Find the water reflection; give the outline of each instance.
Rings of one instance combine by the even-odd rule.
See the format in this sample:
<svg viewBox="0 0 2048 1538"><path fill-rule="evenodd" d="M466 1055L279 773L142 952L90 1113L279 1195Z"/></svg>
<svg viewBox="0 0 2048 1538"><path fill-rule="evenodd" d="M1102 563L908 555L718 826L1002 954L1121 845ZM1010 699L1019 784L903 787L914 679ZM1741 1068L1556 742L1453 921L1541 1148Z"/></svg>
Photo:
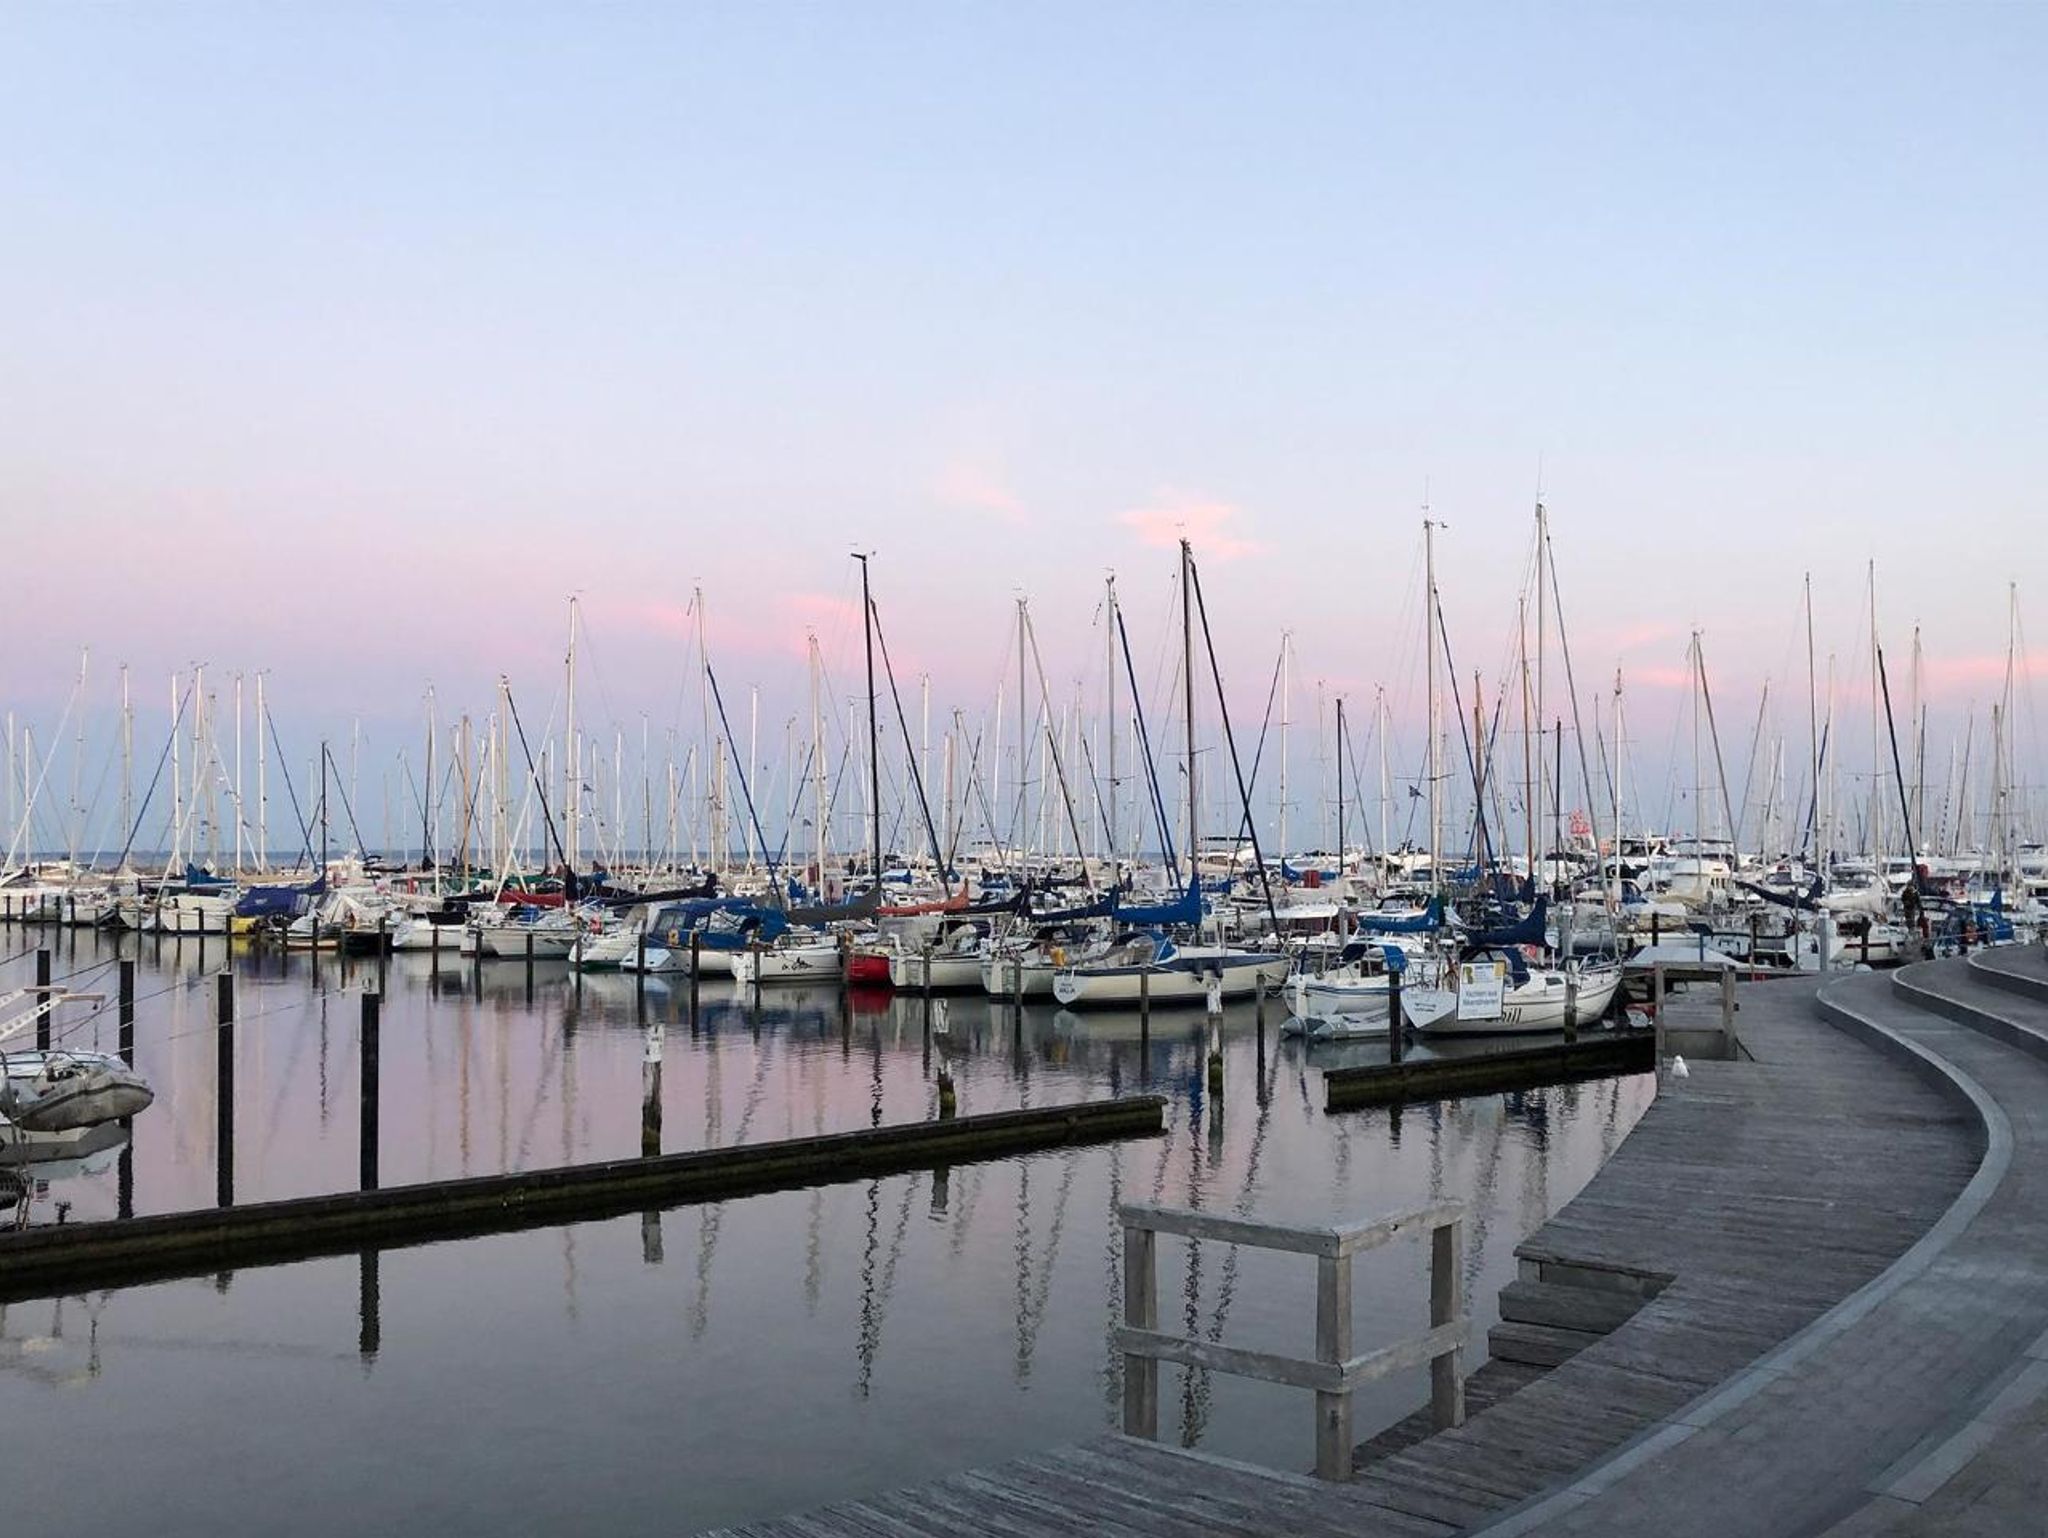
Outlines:
<svg viewBox="0 0 2048 1538"><path fill-rule="evenodd" d="M290 1422L323 1429L276 1449L309 1531L446 1529L451 1491L469 1531L592 1523L647 1532L737 1522L1072 1440L1119 1422L1122 1360L1107 1345L1122 1308L1120 1201L1134 1199L1289 1220L1332 1221L1450 1194L1469 1202L1466 1273L1478 1330L1513 1268L1512 1245L1580 1185L1632 1124L1650 1090L1639 1080L1331 1117L1321 1111L1321 1068L1385 1052L1383 1042L1310 1047L1246 1004L1223 1017L1221 1094L1208 1082L1209 1028L1197 1015L1103 1014L810 989L747 991L684 979L572 976L558 964L524 965L237 954L232 1127L237 1201L352 1188L358 1177L362 985L380 981L381 1176L386 1184L824 1133L935 1116L940 1073L952 1077L961 1115L1146 1090L1167 1099L1167 1136L415 1248L368 1249L323 1261L31 1304L0 1312L0 1415L18 1434L31 1497L71 1521L113 1521L149 1502L163 1533L210 1532L284 1494L254 1475L223 1514L213 1427L256 1438ZM142 948L135 1055L161 1096L125 1142L48 1182L32 1221L71 1220L208 1205L214 1198L221 1108L211 978L226 948ZM1291 1352L1313 1340L1313 1266L1233 1245L1161 1243L1162 1316L1201 1339ZM1311 1448L1309 1399L1197 1371L1168 1369L1169 1436L1225 1454L1299 1468ZM1390 1251L1360 1272L1360 1349L1411 1331L1424 1315L1423 1257ZM163 1449L151 1473L116 1468L104 1490L35 1485L66 1448L107 1433ZM1390 1380L1360 1394L1360 1426L1390 1422L1421 1398L1417 1380ZM395 1448L436 1447L432 1473L406 1474ZM86 935L75 966L113 956L107 942ZM578 1495L548 1473L575 1457ZM51 1397L58 1379L90 1392Z"/></svg>

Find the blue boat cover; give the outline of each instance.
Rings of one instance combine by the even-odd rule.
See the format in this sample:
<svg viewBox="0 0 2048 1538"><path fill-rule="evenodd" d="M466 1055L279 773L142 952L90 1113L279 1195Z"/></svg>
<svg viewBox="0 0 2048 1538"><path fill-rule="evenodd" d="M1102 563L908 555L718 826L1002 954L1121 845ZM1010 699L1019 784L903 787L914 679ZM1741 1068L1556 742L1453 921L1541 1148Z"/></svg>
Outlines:
<svg viewBox="0 0 2048 1538"><path fill-rule="evenodd" d="M1204 915L1199 877L1191 879L1187 890L1178 898L1168 903L1145 905L1127 905L1118 900L1113 902L1111 913L1119 922L1135 927L1167 925L1197 925Z"/></svg>
<svg viewBox="0 0 2048 1538"><path fill-rule="evenodd" d="M1393 917L1370 913L1363 913L1357 916L1357 928L1365 932L1386 934L1423 933L1442 927L1442 907L1440 898L1433 897L1423 913L1406 917Z"/></svg>

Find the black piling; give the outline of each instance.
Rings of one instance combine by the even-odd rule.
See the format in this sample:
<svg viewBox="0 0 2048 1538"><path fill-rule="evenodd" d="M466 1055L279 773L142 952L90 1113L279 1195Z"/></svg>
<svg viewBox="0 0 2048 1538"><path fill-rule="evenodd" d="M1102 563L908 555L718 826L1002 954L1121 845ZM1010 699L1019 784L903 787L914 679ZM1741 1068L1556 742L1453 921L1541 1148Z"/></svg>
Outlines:
<svg viewBox="0 0 2048 1538"><path fill-rule="evenodd" d="M125 1063L133 1064L134 1038L136 962L131 958L121 958L118 963L117 1002L118 1054Z"/></svg>
<svg viewBox="0 0 2048 1538"><path fill-rule="evenodd" d="M359 1359L366 1369L373 1364L381 1348L381 1250L365 1247L359 1253Z"/></svg>
<svg viewBox="0 0 2048 1538"><path fill-rule="evenodd" d="M359 1040L360 1065L359 1080L359 1187L366 1192L379 1189L380 1039L381 996L367 988L362 995Z"/></svg>
<svg viewBox="0 0 2048 1538"><path fill-rule="evenodd" d="M36 1002L40 1010L36 1020L36 1045L38 1050L48 1051L52 1044L52 1010L49 990L51 986L51 951L46 948L38 948L35 954L35 970Z"/></svg>
<svg viewBox="0 0 2048 1538"><path fill-rule="evenodd" d="M1403 1061L1404 1048L1405 1024L1401 1001L1402 975L1401 970L1389 969L1388 1007L1389 1011L1389 1062L1398 1065Z"/></svg>
<svg viewBox="0 0 2048 1538"><path fill-rule="evenodd" d="M534 1002L535 992L534 963L534 937L532 929L528 926L524 935L525 1001L529 1006Z"/></svg>
<svg viewBox="0 0 2048 1538"><path fill-rule="evenodd" d="M689 1024L693 1037L697 1034L699 1027L699 992L701 972L702 940L701 932L693 929L690 940Z"/></svg>
<svg viewBox="0 0 2048 1538"><path fill-rule="evenodd" d="M231 1208L234 1204L235 1040L235 1002L234 981L231 969L225 969L217 975L216 1082L216 1198L218 1208Z"/></svg>

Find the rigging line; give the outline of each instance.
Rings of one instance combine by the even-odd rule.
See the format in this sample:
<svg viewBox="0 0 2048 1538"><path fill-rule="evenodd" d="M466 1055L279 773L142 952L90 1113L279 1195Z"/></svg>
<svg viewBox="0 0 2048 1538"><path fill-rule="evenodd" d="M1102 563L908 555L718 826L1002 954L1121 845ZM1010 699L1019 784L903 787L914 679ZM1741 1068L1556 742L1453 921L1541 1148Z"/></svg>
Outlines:
<svg viewBox="0 0 2048 1538"><path fill-rule="evenodd" d="M906 716L881 625L878 607L870 599L869 614L884 665L885 675L899 722L911 778L932 850L936 856L942 844L933 820L916 751L911 741ZM942 882L950 877L950 866L940 872ZM904 817L899 815L899 827Z"/></svg>
<svg viewBox="0 0 2048 1538"><path fill-rule="evenodd" d="M1158 782L1158 778L1141 701L1138 695L1137 682L1126 628L1120 606L1117 611L1118 630L1127 671L1132 687L1132 707L1144 758L1153 809L1162 842L1162 849L1177 885L1180 880L1180 867ZM1190 850L1190 863L1192 868L1194 852Z"/></svg>
<svg viewBox="0 0 2048 1538"><path fill-rule="evenodd" d="M1035 626L1031 621L1028 606L1024 611L1024 636L1038 675L1042 722L1052 767L1060 788L1062 802L1074 839L1078 856L1085 844L1073 803L1073 799L1057 741L1057 733L1041 656L1036 643ZM1094 889L1094 879L1083 854L1081 866L1087 889L1092 893Z"/></svg>
<svg viewBox="0 0 2048 1538"><path fill-rule="evenodd" d="M328 745L323 742L322 749L328 765L334 772L335 784L333 788L342 801L350 830L355 839L358 854L367 854L367 847L358 826L336 762Z"/></svg>
<svg viewBox="0 0 2048 1538"><path fill-rule="evenodd" d="M144 798L115 866L116 870L124 868L133 849L134 841L156 790L159 786L163 770L175 742L186 704L190 701L193 685L188 684L186 693L173 720L157 765Z"/></svg>
<svg viewBox="0 0 2048 1538"><path fill-rule="evenodd" d="M1262 890L1277 940L1281 931L1270 878L1259 843L1256 827L1250 818L1249 793L1236 748L1211 631L1208 623L1198 568L1184 542L1183 548L1198 612L1201 618L1204 641L1211 667L1225 739L1248 825Z"/></svg>
<svg viewBox="0 0 2048 1538"><path fill-rule="evenodd" d="M1594 794L1571 653L1565 626L1564 610L1557 580L1557 568L1549 534L1546 527L1544 541L1556 622L1570 699L1583 787L1588 801L1587 816L1596 851L1599 843L1599 798Z"/></svg>
<svg viewBox="0 0 2048 1538"><path fill-rule="evenodd" d="M529 771L529 791L538 795L546 829L564 866L568 864L567 856L556 828L548 802L546 788L542 784L512 694L508 680L501 680L505 698Z"/></svg>
<svg viewBox="0 0 2048 1538"><path fill-rule="evenodd" d="M733 734L713 668L706 658L704 669L725 735L724 740L727 758L732 762L755 835L756 845L765 855L767 846L752 796L747 767L739 762ZM776 872L776 865L770 865L769 873L772 878Z"/></svg>
<svg viewBox="0 0 2048 1538"><path fill-rule="evenodd" d="M294 814L302 833L302 857L309 861L313 851L310 829L301 810L294 785L289 772L287 757L279 741L274 721L274 716L266 704L263 714L273 746L277 753L280 773L283 777Z"/></svg>
<svg viewBox="0 0 2048 1538"><path fill-rule="evenodd" d="M1439 595L1434 603L1441 642L1453 698L1454 713L1458 716L1469 770L1474 777L1475 799L1480 793L1477 763L1472 735L1466 720L1445 624ZM1485 830L1483 816L1475 821L1473 849L1475 862L1492 859L1490 840L1482 842Z"/></svg>

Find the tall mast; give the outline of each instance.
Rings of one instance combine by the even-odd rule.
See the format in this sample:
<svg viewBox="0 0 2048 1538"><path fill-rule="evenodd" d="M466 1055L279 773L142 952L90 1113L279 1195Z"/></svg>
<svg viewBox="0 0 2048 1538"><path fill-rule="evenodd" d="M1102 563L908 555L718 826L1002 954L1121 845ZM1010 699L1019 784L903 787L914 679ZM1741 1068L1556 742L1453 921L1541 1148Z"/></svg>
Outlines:
<svg viewBox="0 0 2048 1538"><path fill-rule="evenodd" d="M1547 584L1545 580L1547 541L1547 511L1539 495L1536 505L1536 633L1534 707L1534 720L1540 734L1542 721L1546 719L1545 658L1547 647ZM1539 742L1536 756L1535 811L1532 825L1539 840L1544 826L1543 813L1546 803L1545 768ZM1532 881L1536 876L1536 848L1532 842ZM1550 787L1551 793L1561 796L1561 786Z"/></svg>
<svg viewBox="0 0 2048 1538"><path fill-rule="evenodd" d="M930 676L928 672L921 675L921 729L919 779L920 788L931 783L929 762L931 745L930 718ZM935 869L943 859L943 851L935 848L928 852Z"/></svg>
<svg viewBox="0 0 2048 1538"><path fill-rule="evenodd" d="M1817 868L1825 872L1825 862L1820 859L1821 836L1820 823L1821 773L1821 754L1817 696L1817 683L1811 581L1809 571L1804 578L1806 633L1809 669L1809 707L1813 825L1813 852Z"/></svg>
<svg viewBox="0 0 2048 1538"><path fill-rule="evenodd" d="M1345 873L1345 808L1344 785L1345 750L1344 723L1344 700L1341 694L1336 697L1335 713L1337 763L1336 770L1336 803L1338 872L1341 878Z"/></svg>
<svg viewBox="0 0 2048 1538"><path fill-rule="evenodd" d="M256 676L257 754L257 791L258 813L256 833L256 859L259 870L267 870L267 749L269 726L266 712L264 679L266 670L259 670Z"/></svg>
<svg viewBox="0 0 2048 1538"><path fill-rule="evenodd" d="M182 845L183 801L183 784L178 726L179 686L180 675L174 672L170 683L171 761L173 786L172 795L171 846L168 858L169 865L174 869L178 863Z"/></svg>
<svg viewBox="0 0 2048 1538"><path fill-rule="evenodd" d="M747 783L758 782L760 770L758 745L759 709L759 684L752 684L750 688L750 722L749 755L743 792ZM752 868L756 855L754 829L754 819L750 816L743 825L743 843L746 850L748 867ZM761 860L766 864L766 852L764 847L757 852Z"/></svg>
<svg viewBox="0 0 2048 1538"><path fill-rule="evenodd" d="M826 814L823 723L820 687L820 663L816 633L812 631L808 638L813 746L813 832L816 890L823 892L826 852Z"/></svg>
<svg viewBox="0 0 2048 1538"><path fill-rule="evenodd" d="M1018 813L1016 837L1021 851L1028 848L1029 813L1028 794L1028 758L1030 739L1026 702L1026 616L1028 599L1020 596L1017 601L1018 629L1017 634L1018 682L1017 696L1018 730L1016 749Z"/></svg>
<svg viewBox="0 0 2048 1538"><path fill-rule="evenodd" d="M1116 812L1117 804L1117 742L1118 730L1116 680L1117 626L1118 621L1114 572L1106 577L1106 663L1107 797L1105 809L1105 844L1110 866L1111 884L1115 884L1118 855Z"/></svg>
<svg viewBox="0 0 2048 1538"><path fill-rule="evenodd" d="M79 705L72 760L72 783L70 799L70 818L71 836L69 853L72 870L76 873L83 835L82 777L85 752L85 713L84 704L90 648L82 649L77 689Z"/></svg>
<svg viewBox="0 0 2048 1538"><path fill-rule="evenodd" d="M1198 793L1195 742L1192 629L1192 556L1190 541L1183 537L1180 542L1183 607L1183 696L1188 794L1188 844L1191 877L1199 876Z"/></svg>
<svg viewBox="0 0 2048 1538"><path fill-rule="evenodd" d="M579 601L573 594L569 601L568 645L565 661L565 708L563 786L562 801L566 831L565 857L572 870L580 864L581 754L576 724L576 651Z"/></svg>
<svg viewBox="0 0 2048 1538"><path fill-rule="evenodd" d="M1285 860L1290 849L1288 838L1288 740L1291 717L1289 701L1291 693L1291 632L1283 632L1281 651L1280 735L1279 774L1279 851L1281 859Z"/></svg>
<svg viewBox="0 0 2048 1538"><path fill-rule="evenodd" d="M1434 570L1434 530L1438 525L1427 516L1428 510L1426 501L1424 518L1426 587L1425 596L1425 647L1427 666L1427 719L1428 741L1427 761L1431 883L1433 892L1441 890L1440 860L1441 826L1440 766L1441 738L1437 675L1437 638L1438 632L1437 591Z"/></svg>
<svg viewBox="0 0 2048 1538"><path fill-rule="evenodd" d="M119 831L125 848L132 827L133 755L133 716L128 667L125 663L120 666L122 777L122 793Z"/></svg>
<svg viewBox="0 0 2048 1538"><path fill-rule="evenodd" d="M432 828L432 811L434 803L435 771L435 726L434 689L430 682L426 697L426 719L425 778L422 790L422 811L421 844L423 864L436 868L436 885L438 889L438 868L434 860Z"/></svg>
<svg viewBox="0 0 2048 1538"><path fill-rule="evenodd" d="M1609 901L1610 913L1618 912L1621 899L1622 787L1624 728L1622 671L1616 668L1613 707L1613 728L1614 742L1612 788L1613 814L1613 835Z"/></svg>
<svg viewBox="0 0 2048 1538"><path fill-rule="evenodd" d="M866 667L867 708L869 748L868 757L871 823L871 881L879 889L882 866L882 811L879 790L879 766L874 659L873 614L869 582L869 556L856 554L861 566ZM1020 678L1022 665L1020 631Z"/></svg>
<svg viewBox="0 0 2048 1538"><path fill-rule="evenodd" d="M1883 797L1879 794L1881 764L1879 702L1880 673L1874 567L1874 558L1867 561L1867 589L1870 625L1869 646L1871 697L1870 732L1870 774L1867 812L1869 853L1882 871L1886 850L1883 835Z"/></svg>
<svg viewBox="0 0 2048 1538"><path fill-rule="evenodd" d="M1527 645L1526 602L1526 597L1518 603L1518 638L1520 657L1525 817L1525 848L1529 862L1529 875L1532 882L1536 879L1538 822L1535 788L1535 765L1532 738L1533 723L1538 719L1533 710Z"/></svg>
<svg viewBox="0 0 2048 1538"><path fill-rule="evenodd" d="M1387 736L1387 710L1384 684L1376 687L1376 734L1378 739L1380 780L1379 813L1379 857L1384 863L1388 854L1388 821L1390 790ZM1383 888L1383 883L1376 883L1376 890Z"/></svg>
<svg viewBox="0 0 2048 1538"><path fill-rule="evenodd" d="M1699 631L1695 628L1691 636L1690 649L1694 688L1692 704L1692 741L1694 765L1695 853L1696 874L1704 878L1705 871L1704 837L1706 833L1700 728L1704 681Z"/></svg>
<svg viewBox="0 0 2048 1538"><path fill-rule="evenodd" d="M242 672L238 670L234 675L235 725L235 752L234 801L235 823L234 856L235 868L240 871L243 861L243 830L244 826L243 805L244 782L243 719L244 692Z"/></svg>
<svg viewBox="0 0 2048 1538"><path fill-rule="evenodd" d="M1914 824L1920 831L1920 844L1931 848L1925 817L1925 785L1926 773L1925 750L1925 721L1921 700L1922 678L1922 649L1920 628L1917 624L1914 628L1911 664L1911 716L1910 727L1914 735L1913 808ZM1909 850L1909 856L1917 861L1919 850Z"/></svg>

